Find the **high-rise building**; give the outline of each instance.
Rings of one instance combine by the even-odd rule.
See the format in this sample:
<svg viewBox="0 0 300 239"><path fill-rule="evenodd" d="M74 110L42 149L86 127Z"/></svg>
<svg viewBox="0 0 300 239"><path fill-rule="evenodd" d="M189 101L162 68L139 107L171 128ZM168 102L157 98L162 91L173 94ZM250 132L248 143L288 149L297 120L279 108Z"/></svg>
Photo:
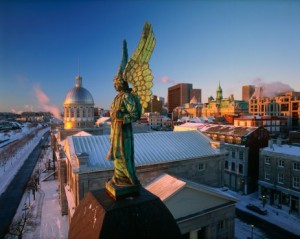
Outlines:
<svg viewBox="0 0 300 239"><path fill-rule="evenodd" d="M188 83L182 83L168 88L168 111L170 114L173 110L173 109L186 103L189 103L190 101L195 95L196 99L200 101L201 104L201 89L193 89L193 85Z"/></svg>
<svg viewBox="0 0 300 239"><path fill-rule="evenodd" d="M242 101L244 101L248 102L255 91L255 86L253 85L246 85L242 86Z"/></svg>

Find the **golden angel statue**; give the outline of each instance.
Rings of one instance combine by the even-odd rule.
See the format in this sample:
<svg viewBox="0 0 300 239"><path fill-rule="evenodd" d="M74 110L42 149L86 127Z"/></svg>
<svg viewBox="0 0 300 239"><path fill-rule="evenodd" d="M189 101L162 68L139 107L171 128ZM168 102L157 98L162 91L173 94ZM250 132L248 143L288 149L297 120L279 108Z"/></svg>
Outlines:
<svg viewBox="0 0 300 239"><path fill-rule="evenodd" d="M132 129L132 123L138 120L142 113L142 109L147 107L152 93L151 90L153 83L153 76L148 64L155 45L154 33L150 24L146 22L143 31L140 41L130 60L128 61L127 45L125 39L123 42L123 54L121 64L114 80L114 87L118 93L113 100L111 108L111 117L112 121L111 125L110 142L110 148L107 157L108 160L113 160L114 164L114 175L106 185L106 188L112 196L116 197L123 194L122 189L127 188L124 190L124 194L128 193L128 187L136 188L139 187L140 183L136 175L134 159L134 141ZM115 192L117 187L120 192ZM133 87L129 88L129 83Z"/></svg>

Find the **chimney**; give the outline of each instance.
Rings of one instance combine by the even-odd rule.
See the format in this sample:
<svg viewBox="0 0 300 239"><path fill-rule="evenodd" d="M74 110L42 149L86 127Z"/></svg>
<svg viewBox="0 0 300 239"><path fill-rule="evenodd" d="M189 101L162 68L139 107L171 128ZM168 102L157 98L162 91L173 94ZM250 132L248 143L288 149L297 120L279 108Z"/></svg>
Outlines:
<svg viewBox="0 0 300 239"><path fill-rule="evenodd" d="M277 146L280 146L281 148L282 142L281 138L277 138Z"/></svg>
<svg viewBox="0 0 300 239"><path fill-rule="evenodd" d="M274 140L270 139L268 141L268 146L269 148L273 148L273 141Z"/></svg>

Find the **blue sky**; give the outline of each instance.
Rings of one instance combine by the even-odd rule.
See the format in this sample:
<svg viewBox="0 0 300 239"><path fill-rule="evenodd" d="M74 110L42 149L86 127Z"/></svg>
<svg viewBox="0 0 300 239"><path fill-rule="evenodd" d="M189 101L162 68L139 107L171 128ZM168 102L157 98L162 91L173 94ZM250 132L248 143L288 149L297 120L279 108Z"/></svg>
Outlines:
<svg viewBox="0 0 300 239"><path fill-rule="evenodd" d="M117 71L121 59L123 38L127 40L129 55L131 55L137 45L141 35L144 22L148 21L152 24L156 39L156 45L150 63L154 78L153 94L166 97L168 87L178 83L192 83L194 88L201 88L203 103L211 95L215 97L215 91L220 80L224 98L234 93L235 99L241 99L242 85L260 83L275 85L275 82L281 82L300 92L300 1L130 1L56 1L0 1L0 111L38 111L53 107L61 109L66 94L75 84L75 78L79 71L83 78L83 86L92 93L96 106L109 109L115 93L112 81Z"/></svg>

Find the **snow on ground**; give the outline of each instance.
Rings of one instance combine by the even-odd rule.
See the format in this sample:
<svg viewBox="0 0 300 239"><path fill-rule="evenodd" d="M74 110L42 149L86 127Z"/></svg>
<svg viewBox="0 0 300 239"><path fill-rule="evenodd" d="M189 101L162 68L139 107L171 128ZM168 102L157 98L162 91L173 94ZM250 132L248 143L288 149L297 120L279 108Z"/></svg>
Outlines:
<svg viewBox="0 0 300 239"><path fill-rule="evenodd" d="M41 214L39 217L39 212L35 212L36 227L29 231L25 232L23 239L31 239L35 238L37 239L41 238L46 239L64 239L68 238L68 216L61 216L60 207L58 203L57 182L55 179L50 181L42 182L41 187L42 192L37 200L36 204L42 203Z"/></svg>
<svg viewBox="0 0 300 239"><path fill-rule="evenodd" d="M253 232L253 238L258 238L269 239L271 238L267 237L265 233L261 230L253 225L253 227L250 225L249 224L242 221L237 218L235 220L235 239L244 239L251 238ZM253 228L253 231L252 229Z"/></svg>
<svg viewBox="0 0 300 239"><path fill-rule="evenodd" d="M38 133L33 139L26 143L23 147L18 150L16 155L9 160L5 165L0 167L0 194L2 194L21 167L27 158L38 143L45 132L49 131L49 128L45 128L41 130ZM3 142L5 143L0 144L0 147L4 146L3 145L13 141L17 139L19 139L29 134L36 129L35 127L31 128L24 127L20 133L16 133L12 132L9 141ZM5 147L0 149L1 150L5 150ZM42 126L37 126L40 127Z"/></svg>
<svg viewBox="0 0 300 239"><path fill-rule="evenodd" d="M248 195L241 195L235 192L228 190L227 193L235 197L240 199L240 201L235 205L239 209L247 212L265 220L294 234L295 234L300 237L300 215L296 213L289 213L287 209L280 209L276 208L272 205L266 204L264 208L263 208L262 203L262 201L258 199L258 193L256 192L252 194ZM247 209L246 205L250 203L267 210L268 211L268 215L261 215L257 213Z"/></svg>
<svg viewBox="0 0 300 239"><path fill-rule="evenodd" d="M48 181L42 182L41 180L39 189L34 200L32 194L24 193L23 197L20 203L14 218L13 221L17 222L26 215L27 220L25 229L24 230L23 239L64 239L68 238L68 216L62 216L60 212L60 207L58 199L58 185L57 180L52 178ZM40 167L43 172L45 164L49 158L52 158L51 148L47 148L44 156L39 161L36 167ZM41 174L40 179L44 178L50 173L46 171ZM15 238L11 235L7 234L5 238L8 239ZM25 210L25 208L29 208Z"/></svg>

